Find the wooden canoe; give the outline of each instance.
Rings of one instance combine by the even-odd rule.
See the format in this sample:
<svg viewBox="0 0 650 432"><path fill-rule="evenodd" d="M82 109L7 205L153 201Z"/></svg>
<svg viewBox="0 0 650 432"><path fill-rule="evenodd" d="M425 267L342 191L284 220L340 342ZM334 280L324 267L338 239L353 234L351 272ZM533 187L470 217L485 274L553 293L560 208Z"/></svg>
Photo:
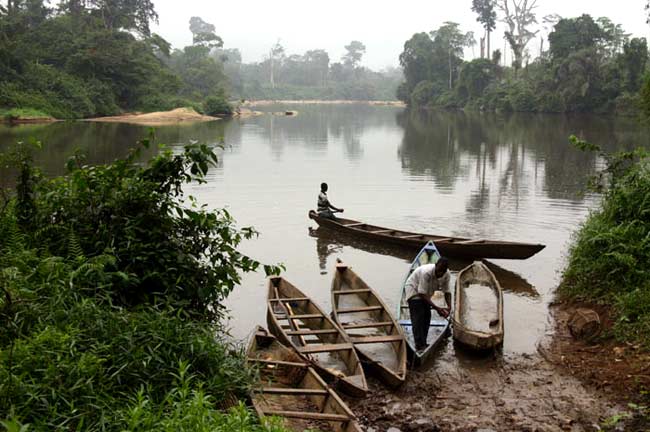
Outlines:
<svg viewBox="0 0 650 432"><path fill-rule="evenodd" d="M260 419L269 416L283 417L285 426L295 431L316 429L340 432L362 432L353 413L334 391L330 388L310 365L298 354L282 344L264 329L258 326L250 341L247 352L248 362L259 368L260 378L260 385L253 390L251 397L253 405Z"/></svg>
<svg viewBox="0 0 650 432"><path fill-rule="evenodd" d="M406 281L410 275L414 270L422 265L429 264L435 264L440 257L440 254L433 242L428 242L421 250L415 258L412 263L402 285L400 300L398 307L397 314L398 323L402 326L407 341L409 357L413 366L418 366L426 361L435 351L436 347L443 341L449 330L449 320L439 315L436 310L431 310L431 318L430 325L427 337L427 347L421 351L416 351L411 322L408 300L405 295L405 287Z"/></svg>
<svg viewBox="0 0 650 432"><path fill-rule="evenodd" d="M352 396L363 397L368 393L368 387L360 360L348 336L313 301L297 288L282 277L271 277L268 281L267 323L271 332L283 343L292 347L297 351L311 360L318 372L325 380L336 384L337 388Z"/></svg>
<svg viewBox="0 0 650 432"><path fill-rule="evenodd" d="M447 257L461 258L470 260L486 258L507 259L527 259L544 249L545 245L480 239L471 239L458 237L422 234L376 226L349 219L338 218L334 220L318 216L315 211L311 210L308 215L320 226L378 242L394 244L419 250L426 242L433 241L441 254Z"/></svg>
<svg viewBox="0 0 650 432"><path fill-rule="evenodd" d="M455 304L453 316L453 335L455 340L471 348L478 350L486 350L494 348L502 344L504 336L503 303L503 296L501 287L495 276L485 264L477 261L459 272L456 282L455 297Z"/></svg>
<svg viewBox="0 0 650 432"><path fill-rule="evenodd" d="M396 387L404 383L407 371L407 347L403 331L379 296L349 267L337 259L336 269L334 275L331 288L333 316L334 320L339 326L351 339L364 365L369 371L373 373L389 386Z"/></svg>

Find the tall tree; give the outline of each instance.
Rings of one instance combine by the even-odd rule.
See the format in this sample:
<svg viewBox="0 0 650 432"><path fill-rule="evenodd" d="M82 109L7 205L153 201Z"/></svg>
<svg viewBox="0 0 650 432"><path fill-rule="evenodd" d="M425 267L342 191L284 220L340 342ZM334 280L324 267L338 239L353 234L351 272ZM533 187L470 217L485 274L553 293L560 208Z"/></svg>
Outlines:
<svg viewBox="0 0 650 432"><path fill-rule="evenodd" d="M514 55L513 66L517 72L522 66L525 52L527 44L534 38L538 31L532 31L531 27L537 23L535 11L537 0L497 0L497 6L504 14L502 21L507 24L508 29L505 33L506 39L511 47Z"/></svg>
<svg viewBox="0 0 650 432"><path fill-rule="evenodd" d="M554 29L549 35L550 52L555 59L565 58L577 51L584 49L597 47L605 40L607 36L601 27L595 22L591 16L586 13L581 16L576 18L567 18L559 20Z"/></svg>
<svg viewBox="0 0 650 432"><path fill-rule="evenodd" d="M439 29L431 32L430 34L435 46L442 49L447 55L448 65L449 89L453 88L453 80L454 70L458 69L462 61L464 48L471 46L476 43L473 32L462 33L459 24L454 22L445 22Z"/></svg>
<svg viewBox="0 0 650 432"><path fill-rule="evenodd" d="M206 22L199 17L194 16L189 19L189 27L193 37L193 45L201 45L209 49L224 47L222 38L215 34L216 30L214 25Z"/></svg>
<svg viewBox="0 0 650 432"><path fill-rule="evenodd" d="M429 80L433 72L432 55L434 48L433 41L427 33L421 32L413 35L409 40L405 42L403 52L399 55L400 64L403 69L406 82L406 87L403 100L407 98L419 82Z"/></svg>
<svg viewBox="0 0 650 432"><path fill-rule="evenodd" d="M496 27L496 12L494 8L495 4L495 0L472 0L472 10L478 15L476 20L482 24L486 34L487 42L487 52L486 59L491 57L490 38L491 33Z"/></svg>
<svg viewBox="0 0 650 432"><path fill-rule="evenodd" d="M285 51L284 47L280 43L279 39L271 48L269 52L270 72L270 83L273 89L275 87L275 70L277 66L281 65L282 61L285 56Z"/></svg>
<svg viewBox="0 0 650 432"><path fill-rule="evenodd" d="M74 16L80 16L85 14L99 19L107 30L122 30L135 31L146 36L150 36L150 22L158 22L158 17L152 0L62 0L59 5L59 9L65 12L69 12Z"/></svg>
<svg viewBox="0 0 650 432"><path fill-rule="evenodd" d="M353 40L350 44L344 47L347 52L342 58L343 64L353 69L357 67L366 51L366 47L363 43L359 41Z"/></svg>

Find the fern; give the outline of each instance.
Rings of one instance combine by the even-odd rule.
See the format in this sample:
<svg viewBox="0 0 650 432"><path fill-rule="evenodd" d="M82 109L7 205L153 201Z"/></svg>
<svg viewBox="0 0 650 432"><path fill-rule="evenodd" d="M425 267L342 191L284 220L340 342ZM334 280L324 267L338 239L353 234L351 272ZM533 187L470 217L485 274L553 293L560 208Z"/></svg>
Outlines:
<svg viewBox="0 0 650 432"><path fill-rule="evenodd" d="M82 262L86 260L86 258L78 237L72 229L70 229L67 239L68 241L68 258L72 260L76 260Z"/></svg>

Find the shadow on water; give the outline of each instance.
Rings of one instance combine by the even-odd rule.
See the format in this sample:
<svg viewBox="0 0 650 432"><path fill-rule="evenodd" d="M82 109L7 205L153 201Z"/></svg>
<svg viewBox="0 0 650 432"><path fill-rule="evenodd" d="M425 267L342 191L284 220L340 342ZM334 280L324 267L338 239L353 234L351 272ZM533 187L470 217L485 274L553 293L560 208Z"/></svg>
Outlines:
<svg viewBox="0 0 650 432"><path fill-rule="evenodd" d="M325 274L329 255L340 255L342 246L349 246L369 253L389 256L405 260L404 272L420 250L371 242L348 235L319 227L319 228L309 227L309 235L316 239L316 246L321 274ZM539 294L533 285L520 275L488 261L484 260L486 264L495 275L504 290L522 296L533 298L538 298ZM450 270L455 273L470 265L471 261L455 259L450 259Z"/></svg>

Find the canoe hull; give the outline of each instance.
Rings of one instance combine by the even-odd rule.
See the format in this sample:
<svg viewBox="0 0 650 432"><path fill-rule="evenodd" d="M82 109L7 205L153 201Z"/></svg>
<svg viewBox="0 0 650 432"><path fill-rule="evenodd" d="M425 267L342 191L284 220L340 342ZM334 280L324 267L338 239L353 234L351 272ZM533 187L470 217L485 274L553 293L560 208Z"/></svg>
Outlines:
<svg viewBox="0 0 650 432"><path fill-rule="evenodd" d="M503 297L502 289L497 279L488 267L483 262L475 262L459 272L456 282L455 295L455 303L453 319L453 336L456 341L468 348L479 351L491 350L502 345L504 338ZM490 331L469 328L462 324L467 322L467 318L463 315L468 312L464 306L465 298L463 285L468 284L472 282L486 284L486 289L490 289L496 299L494 314L498 322L494 329Z"/></svg>
<svg viewBox="0 0 650 432"><path fill-rule="evenodd" d="M437 235L421 234L400 230L395 230L367 224L349 219L336 218L336 220L320 217L312 210L308 214L319 226L375 242L394 245L415 250L420 250L424 244L430 241L434 241L439 251L443 256L473 260L485 258L502 259L516 259L521 260L529 258L544 249L545 245L489 240L475 240L457 237L446 237Z"/></svg>
<svg viewBox="0 0 650 432"><path fill-rule="evenodd" d="M427 362L449 333L450 324L448 320L441 316L434 310L431 311L431 318L427 340L428 344L426 349L419 352L415 350L415 345L407 300L405 297L405 284L412 271L421 265L435 263L440 256L440 254L433 242L428 242L420 251L412 263L402 285L401 298L397 311L398 321L402 327L405 334L408 347L408 352L409 360L413 367L417 367Z"/></svg>
<svg viewBox="0 0 650 432"><path fill-rule="evenodd" d="M407 370L407 347L405 337L402 329L376 292L369 286L348 266L338 260L331 285L332 305L332 317L339 327L350 337L365 368L387 385L394 388L401 386L405 382ZM347 314L338 314L339 309L344 310L344 304L354 304L363 308L378 308L372 311ZM386 337L388 340L374 344L364 344L363 339L378 338ZM347 328L349 323L353 328ZM359 329L358 325L365 326ZM376 350L370 349L371 345ZM362 340L359 344L356 340Z"/></svg>
<svg viewBox="0 0 650 432"><path fill-rule="evenodd" d="M367 396L368 388L360 360L349 338L323 311L297 288L281 277L270 277L268 283L267 322L270 332L286 345L290 346L306 358L310 360L309 348L319 346L333 346L336 351L331 354L340 359L345 366L346 372L325 366L316 359L311 359L311 363L321 376L327 381L335 385L341 391L351 396L358 397ZM302 298L308 300L298 302L292 305L299 313L290 315L310 315L319 317L307 319L307 324L300 328L296 326L297 319L290 320L291 328L284 329L278 315L273 309L282 302L277 302L277 298ZM304 336L288 335L286 331L296 331L298 330L310 331L317 338L307 341ZM327 353L331 350L311 351L315 357L320 353ZM330 332L323 335L317 334L318 330Z"/></svg>
<svg viewBox="0 0 650 432"><path fill-rule="evenodd" d="M271 387L265 387L264 383L252 392L251 399L255 410L261 419L269 415L282 415L276 413L285 413L285 425L294 430L303 430L307 427L311 428L309 421L315 420L329 424L329 429L338 432L362 432L353 413L340 398L304 360L302 356L285 346L281 345L277 339L258 326L249 343L247 352L248 362L258 366L262 375L269 374L273 377ZM311 410L304 409L304 405L310 405ZM336 421L329 419L333 416L338 417ZM304 411L300 409L302 404Z"/></svg>

